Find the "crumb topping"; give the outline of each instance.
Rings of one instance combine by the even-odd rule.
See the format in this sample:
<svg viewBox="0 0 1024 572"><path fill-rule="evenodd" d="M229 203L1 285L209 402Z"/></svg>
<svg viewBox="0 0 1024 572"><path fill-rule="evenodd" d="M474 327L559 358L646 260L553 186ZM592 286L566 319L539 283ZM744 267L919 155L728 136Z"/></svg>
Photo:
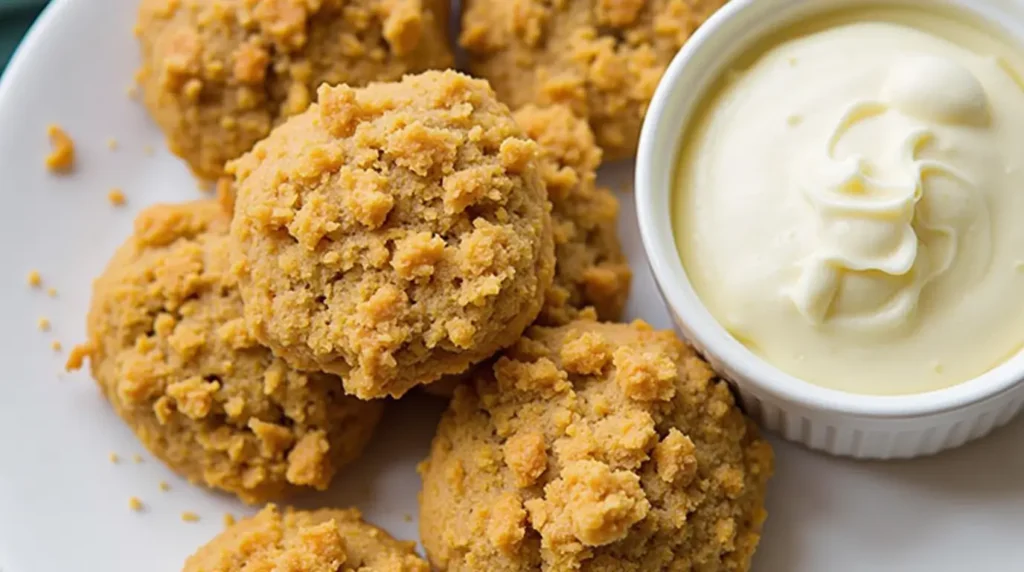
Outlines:
<svg viewBox="0 0 1024 572"><path fill-rule="evenodd" d="M231 492L250 503L280 496L297 487L326 488L337 469L359 454L380 415L380 403L361 402L342 393L340 380L331 376L295 372L252 339L242 322L242 303L231 267L227 234L229 219L214 200L151 207L137 217L134 234L118 252L97 282L88 322L89 342L74 349L68 359L69 370L80 367L85 356L90 358L94 377L117 411L153 453L189 479Z"/></svg>
<svg viewBox="0 0 1024 572"><path fill-rule="evenodd" d="M534 327L494 364L492 374L479 373L474 383L461 385L442 420L427 460L422 464L421 537L434 566L448 570L748 570L766 514L762 502L773 463L771 447L737 408L728 387L685 345L670 332L654 332L644 323L629 325L577 321L558 328Z"/></svg>
<svg viewBox="0 0 1024 572"><path fill-rule="evenodd" d="M504 101L515 107L533 103L566 105L577 115L588 120L608 158L614 160L631 156L635 151L643 118L656 86L671 60L700 24L724 4L726 0L585 0L553 3L548 0L518 0L498 3L481 0L467 0L464 5L460 43L470 54L470 69L475 75L489 80Z"/></svg>
<svg viewBox="0 0 1024 572"><path fill-rule="evenodd" d="M415 385L460 372L511 343L537 314L554 269L550 220L534 142L527 139L486 83L452 72L429 72L394 83L378 83L366 88L322 87L318 104L276 129L273 134L227 168L236 177L235 215L231 236L241 248L241 284L247 320L259 339L297 367L330 371L343 377L346 390L362 398L400 395Z"/></svg>
<svg viewBox="0 0 1024 572"><path fill-rule="evenodd" d="M618 201L609 190L596 186L597 170L600 165L602 154L586 121L574 116L568 107L559 105L540 107L529 105L516 111L513 116L527 134L541 146L541 170L553 208L552 213L556 251L556 274L538 321L541 325L558 326L582 317L586 308L592 307L600 319L610 321L619 319L629 293L631 272L621 248L617 231Z"/></svg>
<svg viewBox="0 0 1024 572"><path fill-rule="evenodd" d="M444 0L143 0L137 26L144 62L139 74L145 104L167 136L172 151L186 159L196 173L211 179L221 175L225 162L243 154L285 118L303 111L313 100L316 88L323 83L361 85L374 81L398 80L404 74L451 66L452 58L447 39L448 2Z"/></svg>
<svg viewBox="0 0 1024 572"><path fill-rule="evenodd" d="M370 572L430 572L427 564L415 554L414 543L397 541L382 530L362 521L360 513L356 509L340 510L329 509L309 512L289 509L282 512L271 503L255 516L235 523L232 515L225 515L225 530L186 560L183 572L272 570L279 571L325 572L351 571Z"/></svg>

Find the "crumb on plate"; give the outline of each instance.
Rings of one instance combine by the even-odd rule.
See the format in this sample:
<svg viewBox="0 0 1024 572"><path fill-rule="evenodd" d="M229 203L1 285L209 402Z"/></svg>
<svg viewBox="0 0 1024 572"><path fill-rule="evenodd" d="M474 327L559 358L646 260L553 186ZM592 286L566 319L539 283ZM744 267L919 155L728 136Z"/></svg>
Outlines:
<svg viewBox="0 0 1024 572"><path fill-rule="evenodd" d="M57 288L51 287L47 289L47 295L52 298L56 298L58 294Z"/></svg>
<svg viewBox="0 0 1024 572"><path fill-rule="evenodd" d="M62 350L62 345L60 341L56 340L55 340L51 342L51 347L54 351L58 352Z"/></svg>
<svg viewBox="0 0 1024 572"><path fill-rule="evenodd" d="M160 481L159 484L159 488L162 492L166 492L170 490L170 485L165 481Z"/></svg>
<svg viewBox="0 0 1024 572"><path fill-rule="evenodd" d="M108 148L108 149L112 151L118 149L119 145L117 139L113 138L108 138L106 144Z"/></svg>
<svg viewBox="0 0 1024 572"><path fill-rule="evenodd" d="M223 523L225 527L229 527L235 524L236 520L233 514L229 513L225 513L223 516Z"/></svg>
<svg viewBox="0 0 1024 572"><path fill-rule="evenodd" d="M120 462L120 458L118 454L114 452L110 452L112 453L109 453L108 458L110 462L116 464Z"/></svg>
<svg viewBox="0 0 1024 572"><path fill-rule="evenodd" d="M190 511L185 511L181 513L181 520L185 522L198 522L200 519L199 515L194 512Z"/></svg>
<svg viewBox="0 0 1024 572"><path fill-rule="evenodd" d="M28 273L27 280L29 286L33 287L37 287L41 286L42 282L42 278L40 272L37 270L32 270Z"/></svg>
<svg viewBox="0 0 1024 572"><path fill-rule="evenodd" d="M38 329L44 332L49 331L51 327L51 323L49 319L45 317L41 317L38 321Z"/></svg>
<svg viewBox="0 0 1024 572"><path fill-rule="evenodd" d="M84 359L90 355L90 347L86 344L80 344L73 347L70 352L67 360L65 364L65 371L77 371L82 367Z"/></svg>
<svg viewBox="0 0 1024 572"><path fill-rule="evenodd" d="M107 199L114 206L120 206L124 205L126 201L126 197L122 190L118 188L114 188L109 191Z"/></svg>
<svg viewBox="0 0 1024 572"><path fill-rule="evenodd" d="M71 170L74 164L75 152L74 142L62 128L55 124L48 126L47 132L50 139L52 151L47 157L45 163L48 170L55 172L67 172Z"/></svg>
<svg viewBox="0 0 1024 572"><path fill-rule="evenodd" d="M137 497L133 496L129 498L129 508L133 511L137 512L141 511L144 507L143 502Z"/></svg>
<svg viewBox="0 0 1024 572"><path fill-rule="evenodd" d="M143 462L143 460L142 456L138 454L134 454L132 457L133 462L137 464Z"/></svg>
<svg viewBox="0 0 1024 572"><path fill-rule="evenodd" d="M143 152L148 156L153 156L155 152L154 148L150 145L147 145L143 147Z"/></svg>

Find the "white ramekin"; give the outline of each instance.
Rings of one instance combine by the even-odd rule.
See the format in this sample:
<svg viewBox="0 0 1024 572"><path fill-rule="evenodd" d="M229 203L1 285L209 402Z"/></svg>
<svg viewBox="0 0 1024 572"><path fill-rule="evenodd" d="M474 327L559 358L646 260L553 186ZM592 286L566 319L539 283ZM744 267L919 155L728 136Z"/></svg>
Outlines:
<svg viewBox="0 0 1024 572"><path fill-rule="evenodd" d="M767 34L820 12L882 3L868 0L733 0L699 29L667 70L649 108L639 146L636 168L635 199L643 244L658 285L683 335L736 390L746 412L768 429L804 446L837 455L881 459L922 456L957 446L984 435L1013 418L1024 405L1024 353L981 376L951 388L920 394L894 397L851 394L813 385L778 370L735 341L705 308L690 284L675 246L669 206L679 148L691 114L713 82L739 56ZM1024 38L1024 0L907 0L903 3L926 9L942 6L968 11L1014 38Z"/></svg>

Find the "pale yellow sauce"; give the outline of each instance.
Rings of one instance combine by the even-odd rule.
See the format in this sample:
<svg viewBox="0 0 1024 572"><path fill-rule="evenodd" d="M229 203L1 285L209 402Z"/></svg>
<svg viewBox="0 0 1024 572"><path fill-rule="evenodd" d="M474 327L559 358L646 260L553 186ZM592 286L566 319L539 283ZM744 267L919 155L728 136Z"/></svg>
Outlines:
<svg viewBox="0 0 1024 572"><path fill-rule="evenodd" d="M777 37L741 69L734 69L705 103L695 126L686 135L672 211L678 248L691 282L709 311L742 343L780 369L815 384L860 394L907 394L942 388L969 380L1001 364L1024 346L1024 92L1020 80L1024 59L1017 45L976 23L921 11L885 8L840 14Z"/></svg>

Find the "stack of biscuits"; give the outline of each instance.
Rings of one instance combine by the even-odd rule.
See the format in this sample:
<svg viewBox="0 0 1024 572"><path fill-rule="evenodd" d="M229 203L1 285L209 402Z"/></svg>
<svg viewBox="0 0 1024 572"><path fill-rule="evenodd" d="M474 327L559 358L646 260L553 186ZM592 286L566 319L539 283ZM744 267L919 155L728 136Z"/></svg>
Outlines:
<svg viewBox="0 0 1024 572"><path fill-rule="evenodd" d="M617 235L618 199L596 181L602 158L629 158L635 149L644 110L670 58L723 0L465 0L458 43L467 53L469 75L452 70L448 0L142 0L137 31L144 63L138 76L146 106L174 151L202 178L217 179L218 198L149 207L137 217L133 233L94 284L87 342L78 351L114 409L154 455L191 481L266 507L256 516L231 526L185 562L186 571L609 570L747 570L759 539L773 454L714 371L674 334L620 321L632 278ZM345 507L302 511L272 505L303 489L325 490L338 473L354 469L388 402L416 389L451 398L421 470L420 531L428 561Z"/></svg>

